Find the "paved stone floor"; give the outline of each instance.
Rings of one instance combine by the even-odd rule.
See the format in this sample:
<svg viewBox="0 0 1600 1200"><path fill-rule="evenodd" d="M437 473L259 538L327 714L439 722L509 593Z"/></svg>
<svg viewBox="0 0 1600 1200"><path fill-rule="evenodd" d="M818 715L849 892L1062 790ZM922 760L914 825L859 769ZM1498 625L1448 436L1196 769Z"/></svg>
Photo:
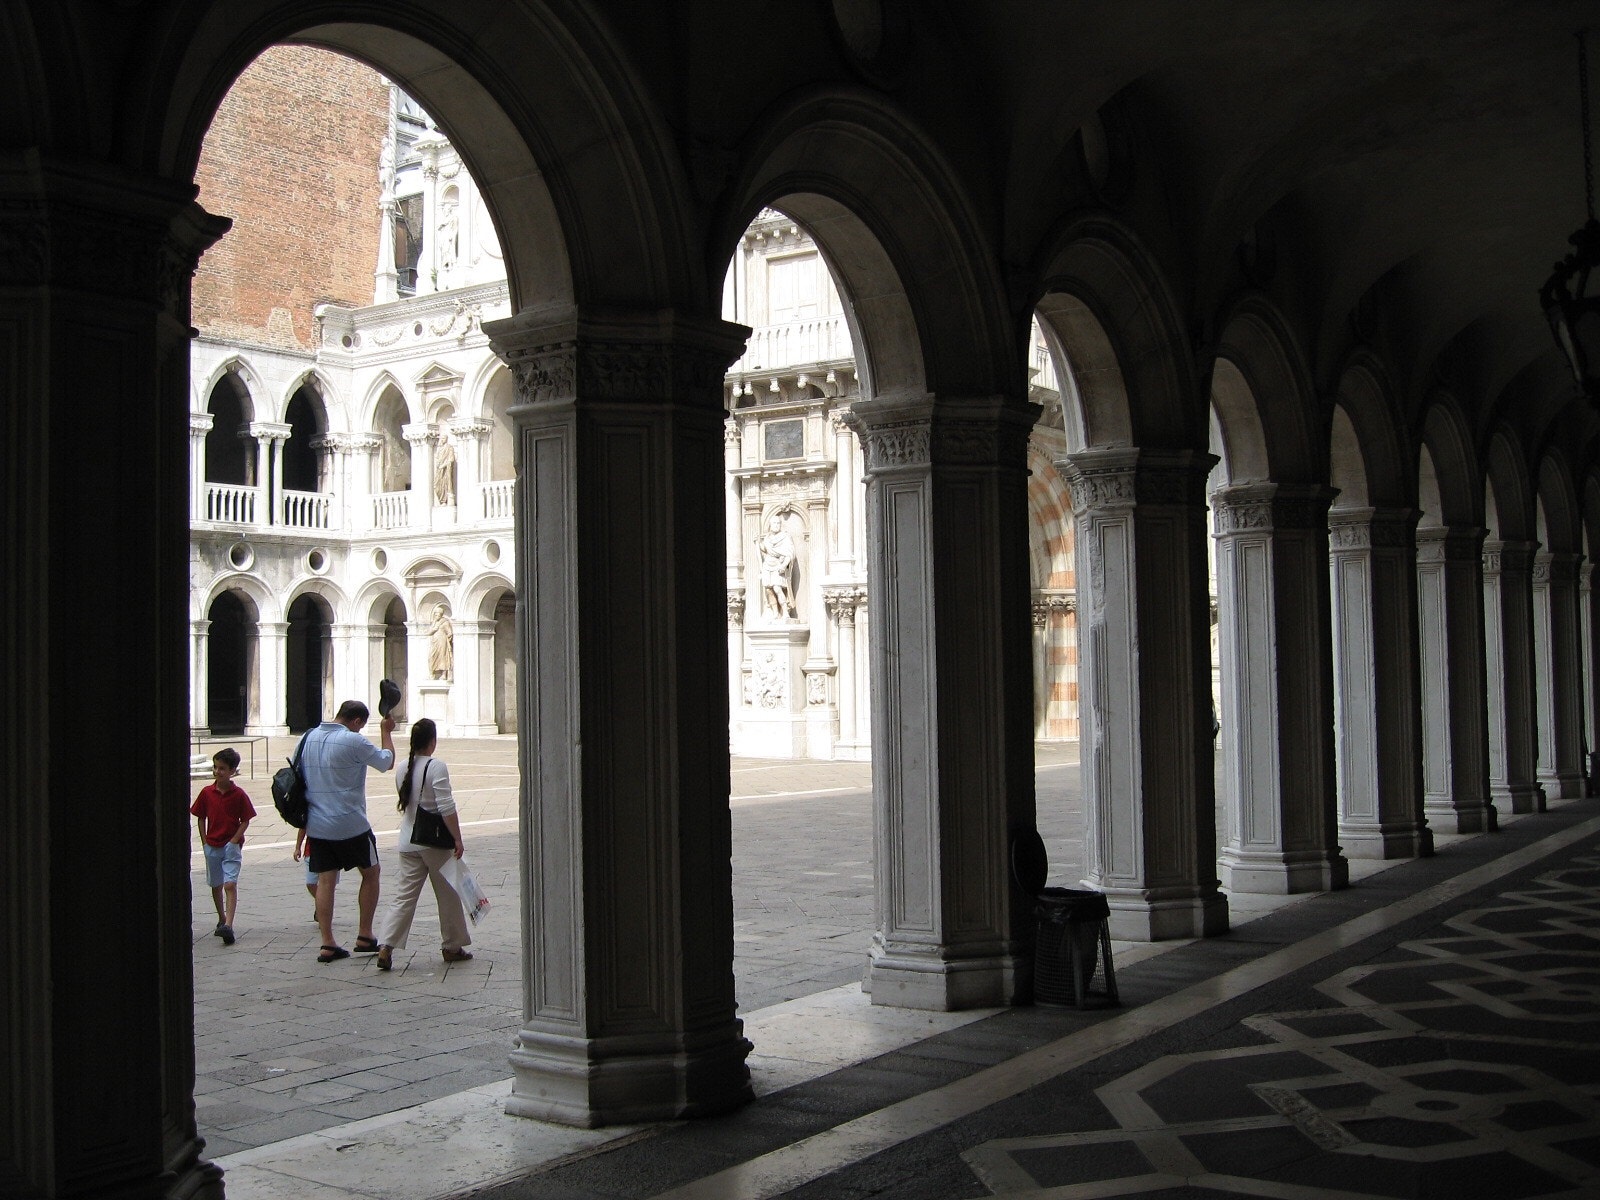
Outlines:
<svg viewBox="0 0 1600 1200"><path fill-rule="evenodd" d="M446 966L438 956L431 889L424 891L408 949L397 953L392 973L376 972L371 958L358 956L325 966L314 962L319 942L301 866L292 860L293 834L273 813L266 779L294 746L289 738L258 746L254 773L241 779L259 813L247 837L234 946L211 936L215 921L197 841L193 867L198 1121L211 1155L222 1156L409 1107L507 1079L509 1046L521 1015L516 759L513 738L445 741L439 753L449 763L466 826L467 860L494 900L491 912L474 932L473 961ZM744 1014L860 980L874 922L869 768L866 764L734 760L735 987ZM1072 883L1081 873L1081 806L1074 746L1043 746L1039 753L1039 821L1051 853L1053 885ZM369 774L369 808L386 866L394 863L393 776ZM339 888L335 933L347 947L355 937L355 875L350 873Z"/></svg>

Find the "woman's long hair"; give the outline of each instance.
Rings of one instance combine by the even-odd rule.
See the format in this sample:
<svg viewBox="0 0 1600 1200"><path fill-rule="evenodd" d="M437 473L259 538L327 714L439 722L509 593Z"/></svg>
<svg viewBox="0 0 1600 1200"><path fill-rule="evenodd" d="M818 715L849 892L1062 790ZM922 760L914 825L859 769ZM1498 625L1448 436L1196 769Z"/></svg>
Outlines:
<svg viewBox="0 0 1600 1200"><path fill-rule="evenodd" d="M397 810L404 813L411 793L411 784L415 756L437 741L437 729L435 721L428 718L421 718L412 725L410 732L410 751L405 772L399 786Z"/></svg>

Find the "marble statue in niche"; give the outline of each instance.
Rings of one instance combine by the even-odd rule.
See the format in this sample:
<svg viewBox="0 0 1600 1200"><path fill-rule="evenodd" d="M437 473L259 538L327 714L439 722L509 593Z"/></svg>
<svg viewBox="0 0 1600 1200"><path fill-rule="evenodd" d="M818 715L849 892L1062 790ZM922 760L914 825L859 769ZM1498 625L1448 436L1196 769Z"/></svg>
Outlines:
<svg viewBox="0 0 1600 1200"><path fill-rule="evenodd" d="M433 484L435 502L442 506L455 504L456 476L456 454L450 439L446 438L441 441L435 457Z"/></svg>
<svg viewBox="0 0 1600 1200"><path fill-rule="evenodd" d="M429 634L429 667L432 678L449 682L453 681L453 624L443 603L434 606Z"/></svg>
<svg viewBox="0 0 1600 1200"><path fill-rule="evenodd" d="M762 590L764 614L776 620L798 619L794 598L794 578L796 554L793 539L785 525L782 513L774 513L769 520L767 530L755 541L760 561L760 578Z"/></svg>

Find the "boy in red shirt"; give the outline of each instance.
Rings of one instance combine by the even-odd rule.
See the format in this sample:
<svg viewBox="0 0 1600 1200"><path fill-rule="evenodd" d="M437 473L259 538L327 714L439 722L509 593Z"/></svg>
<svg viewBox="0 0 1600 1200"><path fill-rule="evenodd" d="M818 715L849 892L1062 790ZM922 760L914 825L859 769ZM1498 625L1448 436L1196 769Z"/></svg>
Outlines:
<svg viewBox="0 0 1600 1200"><path fill-rule="evenodd" d="M232 782L240 763L240 755L229 746L213 755L213 784L202 788L190 811L197 819L197 829L202 840L208 880L218 917L218 924L214 932L227 945L234 944L233 922L236 914L237 890L245 831L255 812L247 795Z"/></svg>

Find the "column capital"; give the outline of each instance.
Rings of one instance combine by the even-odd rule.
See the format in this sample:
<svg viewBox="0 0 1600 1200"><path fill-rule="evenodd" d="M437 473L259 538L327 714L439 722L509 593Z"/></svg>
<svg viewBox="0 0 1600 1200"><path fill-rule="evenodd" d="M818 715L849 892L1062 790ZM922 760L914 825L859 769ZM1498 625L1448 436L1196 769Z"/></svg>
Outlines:
<svg viewBox="0 0 1600 1200"><path fill-rule="evenodd" d="M262 422L250 422L244 428L240 436L247 436L264 442L271 441L286 442L292 435L292 429L290 425L284 423Z"/></svg>
<svg viewBox="0 0 1600 1200"><path fill-rule="evenodd" d="M1414 547L1416 525L1420 515L1416 509L1398 508L1357 507L1332 509L1328 517L1331 549L1336 550Z"/></svg>
<svg viewBox="0 0 1600 1200"><path fill-rule="evenodd" d="M1508 541L1490 539L1483 543L1483 567L1486 573L1501 573L1505 571L1531 571L1538 543L1531 541Z"/></svg>
<svg viewBox="0 0 1600 1200"><path fill-rule="evenodd" d="M1418 529L1415 534L1418 561L1431 563L1442 562L1471 562L1481 559L1487 530L1472 526L1431 526Z"/></svg>
<svg viewBox="0 0 1600 1200"><path fill-rule="evenodd" d="M863 442L866 472L870 475L902 469L924 469L933 465L984 466L1020 466L1025 464L1028 438L1039 414L1036 405L1021 405L1001 396L954 399L927 395L862 401L854 405L842 418Z"/></svg>
<svg viewBox="0 0 1600 1200"><path fill-rule="evenodd" d="M9 283L26 286L53 284L93 294L150 303L172 319L175 328L188 329L190 281L203 252L229 229L232 221L206 213L193 199L193 187L176 181L130 173L86 161L64 162L32 150L7 152L0 161L0 252L7 263Z"/></svg>
<svg viewBox="0 0 1600 1200"><path fill-rule="evenodd" d="M1056 463L1068 482L1075 514L1080 515L1096 509L1126 509L1141 506L1203 506L1205 482L1218 457L1199 450L1119 448L1080 451L1061 458Z"/></svg>
<svg viewBox="0 0 1600 1200"><path fill-rule="evenodd" d="M446 427L454 438L463 441L477 440L490 435L494 423L489 418L469 416L456 416L446 422Z"/></svg>
<svg viewBox="0 0 1600 1200"><path fill-rule="evenodd" d="M853 624L858 607L866 602L867 592L864 587L850 586L836 586L823 588L823 598L829 615L842 625Z"/></svg>
<svg viewBox="0 0 1600 1200"><path fill-rule="evenodd" d="M1240 533L1286 530L1320 530L1326 528L1329 508L1335 494L1332 489L1319 486L1291 487L1268 482L1223 487L1211 493L1210 499L1217 536Z"/></svg>
<svg viewBox="0 0 1600 1200"><path fill-rule="evenodd" d="M1539 551L1533 557L1532 575L1534 584L1550 584L1558 586L1574 584L1577 580L1578 565L1583 557L1578 553Z"/></svg>
<svg viewBox="0 0 1600 1200"><path fill-rule="evenodd" d="M678 403L697 398L721 408L726 369L743 351L748 329L728 322L687 319L671 310L553 313L540 310L484 324L491 346L510 367L520 403L528 405L567 402Z"/></svg>
<svg viewBox="0 0 1600 1200"><path fill-rule="evenodd" d="M203 434L210 431L214 428L215 420L214 416L208 412L190 412L189 417L189 426L191 433Z"/></svg>
<svg viewBox="0 0 1600 1200"><path fill-rule="evenodd" d="M426 422L416 422L402 425L401 430L403 438L414 445L437 443L441 438L441 432L437 425Z"/></svg>

